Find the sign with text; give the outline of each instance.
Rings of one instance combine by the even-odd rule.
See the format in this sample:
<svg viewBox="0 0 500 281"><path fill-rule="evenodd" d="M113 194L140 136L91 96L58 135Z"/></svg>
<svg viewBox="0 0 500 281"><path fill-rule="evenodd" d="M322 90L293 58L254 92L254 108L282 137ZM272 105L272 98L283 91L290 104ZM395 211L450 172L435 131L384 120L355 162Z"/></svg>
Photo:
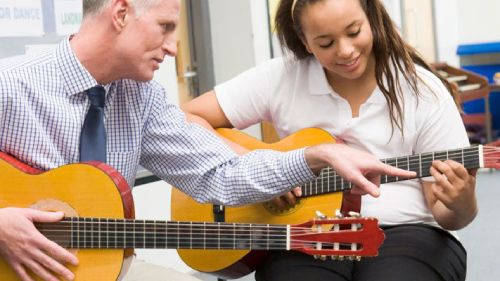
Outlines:
<svg viewBox="0 0 500 281"><path fill-rule="evenodd" d="M17 0L0 0L0 37L16 37L37 36L41 36L44 34L43 23L43 14L41 0L25 0L21 1Z"/></svg>
<svg viewBox="0 0 500 281"><path fill-rule="evenodd" d="M59 35L67 35L72 34L77 32L80 26L82 19L82 0L54 0L54 8L56 28L56 33Z"/></svg>

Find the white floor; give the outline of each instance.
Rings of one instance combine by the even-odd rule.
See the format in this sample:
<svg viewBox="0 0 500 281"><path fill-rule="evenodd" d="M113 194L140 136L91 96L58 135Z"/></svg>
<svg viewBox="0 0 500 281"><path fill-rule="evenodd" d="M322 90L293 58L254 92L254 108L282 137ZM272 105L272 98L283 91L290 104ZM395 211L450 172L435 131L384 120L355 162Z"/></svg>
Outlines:
<svg viewBox="0 0 500 281"><path fill-rule="evenodd" d="M477 191L479 210L478 216L471 224L458 233L468 253L468 268L467 281L483 281L500 280L500 258L499 254L500 250L500 221L498 217L500 213L500 171L481 171L477 177Z"/></svg>
<svg viewBox="0 0 500 281"><path fill-rule="evenodd" d="M498 218L500 211L500 171L492 172L488 170L479 172L477 179L477 193L480 211L476 219L468 226L458 233L468 252L468 270L467 281L481 281L500 280L500 257L498 253L500 249L500 226ZM136 204L136 217L144 219L160 219L164 220L170 218L170 186L163 182L157 182L134 188L133 194ZM215 277L194 271L184 264L177 254L175 250L137 250L138 256L150 262L179 270L196 276L205 281L217 281ZM255 280L252 274L236 280L241 281Z"/></svg>

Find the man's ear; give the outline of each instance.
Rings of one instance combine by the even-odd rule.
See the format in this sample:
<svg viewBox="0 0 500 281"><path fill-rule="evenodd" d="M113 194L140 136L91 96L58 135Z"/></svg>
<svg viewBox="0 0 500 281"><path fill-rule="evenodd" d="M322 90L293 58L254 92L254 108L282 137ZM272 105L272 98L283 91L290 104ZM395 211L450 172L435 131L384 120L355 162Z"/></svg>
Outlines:
<svg viewBox="0 0 500 281"><path fill-rule="evenodd" d="M114 27L116 30L121 31L127 24L131 14L133 10L133 7L129 0L112 0L110 5L111 11L112 22Z"/></svg>

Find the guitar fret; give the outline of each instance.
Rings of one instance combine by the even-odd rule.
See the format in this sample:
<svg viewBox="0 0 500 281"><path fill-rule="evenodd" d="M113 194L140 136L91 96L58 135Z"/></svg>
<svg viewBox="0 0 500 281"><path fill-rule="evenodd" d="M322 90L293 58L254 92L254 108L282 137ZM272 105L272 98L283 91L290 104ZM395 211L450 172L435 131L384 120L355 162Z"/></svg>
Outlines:
<svg viewBox="0 0 500 281"><path fill-rule="evenodd" d="M334 170L334 191L337 191L337 174Z"/></svg>
<svg viewBox="0 0 500 281"><path fill-rule="evenodd" d="M74 218L72 217L69 218L70 228L70 232L71 230L70 237L70 241L69 248L75 248L75 239L76 235L74 225Z"/></svg>
<svg viewBox="0 0 500 281"><path fill-rule="evenodd" d="M330 176L329 178L330 174L330 169L327 169L327 191L330 192L331 192L330 187L330 182L329 180Z"/></svg>
<svg viewBox="0 0 500 281"><path fill-rule="evenodd" d="M99 217L97 222L98 224L98 247L100 250L101 246L101 223L100 223L101 221Z"/></svg>
<svg viewBox="0 0 500 281"><path fill-rule="evenodd" d="M318 183L317 182L319 181L316 180L314 181L315 185L315 193L318 194Z"/></svg>
<svg viewBox="0 0 500 281"><path fill-rule="evenodd" d="M236 249L236 228L234 222L233 225L233 249Z"/></svg>
<svg viewBox="0 0 500 281"><path fill-rule="evenodd" d="M266 250L269 250L270 248L270 240L269 235L270 235L269 231L270 233L269 228L269 224L267 224L266 235L267 236L266 243Z"/></svg>
<svg viewBox="0 0 500 281"><path fill-rule="evenodd" d="M323 177L320 179L322 179L321 182L321 194L325 193L324 192L324 184Z"/></svg>
<svg viewBox="0 0 500 281"><path fill-rule="evenodd" d="M143 241L142 241L143 243L143 247L141 248L147 248L146 243L146 221L144 221L143 224L143 231L142 235L143 239L142 237Z"/></svg>
<svg viewBox="0 0 500 281"><path fill-rule="evenodd" d="M421 153L419 156L419 175L422 176L422 168Z"/></svg>
<svg viewBox="0 0 500 281"><path fill-rule="evenodd" d="M421 171L420 176L423 177L430 176L430 168L432 165L433 153L426 153L424 154L420 154L420 158L421 162L420 167L421 165Z"/></svg>
<svg viewBox="0 0 500 281"><path fill-rule="evenodd" d="M207 223L203 222L203 229L206 231L203 231L203 249L206 249L206 237L207 239L206 235L207 229L206 224Z"/></svg>

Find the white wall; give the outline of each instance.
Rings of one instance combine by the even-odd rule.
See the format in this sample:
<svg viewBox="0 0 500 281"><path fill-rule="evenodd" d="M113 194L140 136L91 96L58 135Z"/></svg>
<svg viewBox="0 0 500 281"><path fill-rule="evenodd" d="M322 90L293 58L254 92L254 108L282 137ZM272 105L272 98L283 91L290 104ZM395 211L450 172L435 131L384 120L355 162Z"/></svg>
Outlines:
<svg viewBox="0 0 500 281"><path fill-rule="evenodd" d="M401 29L402 22L401 13L401 0L382 0L383 3L385 7L392 19L399 29L400 31Z"/></svg>
<svg viewBox="0 0 500 281"><path fill-rule="evenodd" d="M500 33L497 29L500 25L500 1L496 0L477 0L473 1L467 0L435 0L434 5L435 11L438 52L439 60L448 62L450 64L458 66L459 62L456 52L458 45L465 44L500 41Z"/></svg>
<svg viewBox="0 0 500 281"><path fill-rule="evenodd" d="M472 1L468 0L458 0L458 13L454 15L458 15L459 39L460 44L469 43L475 43L496 41L500 41L500 33L498 29L500 26L500 1L496 0L476 0ZM437 0L437 2L442 0Z"/></svg>
<svg viewBox="0 0 500 281"><path fill-rule="evenodd" d="M456 55L456 49L460 42L459 37L460 24L458 14L458 0L435 0L434 3L435 14L437 55L437 61L441 61L446 62L451 65L458 66L459 64L459 59ZM473 1L477 3L479 1Z"/></svg>
<svg viewBox="0 0 500 281"><path fill-rule="evenodd" d="M264 0L210 0L209 7L211 27L213 58L215 78L215 83L218 84L226 81L234 77L244 71L270 58L270 44L268 38L269 34L267 24L267 2ZM260 125L255 125L243 131L257 138L261 138Z"/></svg>

